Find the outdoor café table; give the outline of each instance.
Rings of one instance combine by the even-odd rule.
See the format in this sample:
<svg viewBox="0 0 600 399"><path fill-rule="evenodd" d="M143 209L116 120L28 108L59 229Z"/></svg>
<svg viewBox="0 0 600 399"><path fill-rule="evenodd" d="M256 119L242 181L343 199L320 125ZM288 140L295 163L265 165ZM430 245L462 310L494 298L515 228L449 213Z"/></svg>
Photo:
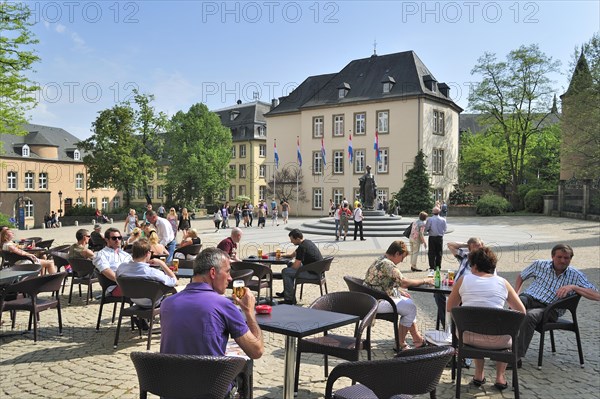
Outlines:
<svg viewBox="0 0 600 399"><path fill-rule="evenodd" d="M35 254L34 255L39 258L47 253L47 250L44 248L30 248L24 247L23 250L29 253Z"/></svg>
<svg viewBox="0 0 600 399"><path fill-rule="evenodd" d="M301 338L328 330L357 322L360 318L357 316L290 305L278 305L272 307L272 314L256 314L257 324L265 331L281 334L286 336L284 361L285 365L284 372L284 399L294 399L294 386L295 362L298 338Z"/></svg>
<svg viewBox="0 0 600 399"><path fill-rule="evenodd" d="M37 274L40 272L38 271L17 271L8 269L0 270L0 287L5 287L3 286L9 285L19 280L24 277Z"/></svg>
<svg viewBox="0 0 600 399"><path fill-rule="evenodd" d="M259 263L264 264L270 267L274 264L279 265L286 265L286 266L292 262L292 258L281 256L278 259L276 256L272 256L268 255L270 256L260 258L256 257L250 257L242 259L244 262L248 262ZM278 280L282 279L280 271L279 273L273 273L273 278Z"/></svg>
<svg viewBox="0 0 600 399"><path fill-rule="evenodd" d="M193 276L193 269L183 268L179 268L177 272L174 272L177 278L190 278L190 280Z"/></svg>

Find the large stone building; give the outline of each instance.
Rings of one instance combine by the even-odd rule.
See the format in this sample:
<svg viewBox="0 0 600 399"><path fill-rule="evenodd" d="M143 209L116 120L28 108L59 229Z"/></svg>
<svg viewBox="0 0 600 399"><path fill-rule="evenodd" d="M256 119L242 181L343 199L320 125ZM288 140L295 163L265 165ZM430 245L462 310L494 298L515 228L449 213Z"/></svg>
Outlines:
<svg viewBox="0 0 600 399"><path fill-rule="evenodd" d="M3 144L3 151L0 155L0 211L17 220L19 209L23 209L25 227L41 227L46 213L53 211L64 214L70 207L78 205L102 209L107 212L122 205L121 198L114 189L105 189L89 190L87 184L87 172L82 160L83 155L76 147L79 140L64 129L27 123L24 128L28 133L23 136L0 134L0 140Z"/></svg>
<svg viewBox="0 0 600 399"><path fill-rule="evenodd" d="M426 156L433 189L432 195L437 199L446 199L457 179L456 167L458 158L459 114L462 110L450 97L448 84L439 82L413 51L371 57L352 61L339 72L309 77L291 93L285 97L266 115L269 129L267 162L272 169L274 161L274 145L276 141L279 158L279 168L297 168L297 142L303 160L301 186L308 200L298 203L298 214L315 216L326 213L330 198L338 204L344 198L353 199L359 191L358 179L365 173L366 165L372 165L372 171L376 176L379 197L384 201L403 186L404 175L412 166L418 150L422 149ZM348 150L351 135L354 160L349 164ZM378 138L378 149L380 161L376 161L375 142L376 131ZM325 160L322 156L322 146L325 150ZM292 206L296 198L290 198Z"/></svg>

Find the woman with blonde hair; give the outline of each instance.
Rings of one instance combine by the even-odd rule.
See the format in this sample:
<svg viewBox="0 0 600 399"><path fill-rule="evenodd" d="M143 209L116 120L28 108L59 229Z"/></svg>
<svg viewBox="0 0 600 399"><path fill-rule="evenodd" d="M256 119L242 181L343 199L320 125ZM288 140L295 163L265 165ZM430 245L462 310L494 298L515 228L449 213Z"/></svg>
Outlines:
<svg viewBox="0 0 600 399"><path fill-rule="evenodd" d="M131 232L131 234L128 239L126 243L128 245L132 244L139 239L142 238L142 231L139 227L135 227Z"/></svg>
<svg viewBox="0 0 600 399"><path fill-rule="evenodd" d="M176 236L178 231L178 216L174 207L171 207L168 214L166 218L169 222L170 223L173 230L174 235Z"/></svg>
<svg viewBox="0 0 600 399"><path fill-rule="evenodd" d="M151 229L148 234L148 240L151 246L151 251L153 255L163 255L168 256L169 254L168 250L165 247L165 246L159 243L159 238L157 233L155 229Z"/></svg>
<svg viewBox="0 0 600 399"><path fill-rule="evenodd" d="M181 242L179 246L179 248L185 247L185 246L197 244L201 244L201 240L198 236L197 230L192 228L187 231L187 233Z"/></svg>
<svg viewBox="0 0 600 399"><path fill-rule="evenodd" d="M135 209L130 209L129 212L128 216L126 217L124 231L125 229L125 234L131 234L133 230L137 227L138 227L138 217L136 213Z"/></svg>
<svg viewBox="0 0 600 399"><path fill-rule="evenodd" d="M182 208L181 216L179 218L179 222L178 229L182 230L184 238L187 234L187 230L191 228L191 223L190 216L189 216L187 208Z"/></svg>

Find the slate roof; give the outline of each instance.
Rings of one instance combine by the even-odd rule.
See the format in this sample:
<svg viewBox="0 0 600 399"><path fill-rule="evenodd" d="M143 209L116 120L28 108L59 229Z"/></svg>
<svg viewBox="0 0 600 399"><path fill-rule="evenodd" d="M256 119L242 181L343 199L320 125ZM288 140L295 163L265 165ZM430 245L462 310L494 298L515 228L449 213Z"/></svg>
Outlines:
<svg viewBox="0 0 600 399"><path fill-rule="evenodd" d="M50 160L66 161L82 163L73 159L73 152L76 148L77 144L80 140L65 130L60 128L34 124L26 124L22 126L29 133L23 136L4 134L0 134L0 139L3 143L3 158L23 158L21 154L21 149L25 143L30 146L36 146L57 147L58 151L58 158L51 158ZM29 159L35 160L48 159L42 158L37 154L30 150ZM83 158L84 153L80 154Z"/></svg>
<svg viewBox="0 0 600 399"><path fill-rule="evenodd" d="M232 139L236 141L252 139L267 139L263 136L259 137L255 129L258 126L266 127L266 120L264 116L270 109L271 105L267 103L259 101L255 101L250 103L240 104L212 111L219 115L222 124L231 129L232 135ZM235 119L231 120L231 113L239 113Z"/></svg>
<svg viewBox="0 0 600 399"><path fill-rule="evenodd" d="M290 112L297 112L304 108L338 105L369 101L420 96L426 96L448 104L459 112L463 110L439 89L449 88L442 83L438 83L431 72L413 51L407 51L385 55L374 55L368 58L353 60L337 73L314 76L309 77L295 90L286 97L280 98L280 104L267 114L267 117ZM337 90L345 84L349 85L350 89L345 97L339 99ZM383 81L390 81L391 77L395 83L389 93L383 93ZM429 87L425 82L429 80Z"/></svg>

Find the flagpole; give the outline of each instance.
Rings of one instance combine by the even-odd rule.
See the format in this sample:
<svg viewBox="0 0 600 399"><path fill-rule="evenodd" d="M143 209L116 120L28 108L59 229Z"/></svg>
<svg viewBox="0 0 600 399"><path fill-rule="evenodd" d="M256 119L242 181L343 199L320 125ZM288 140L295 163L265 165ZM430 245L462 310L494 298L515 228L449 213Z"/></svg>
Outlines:
<svg viewBox="0 0 600 399"><path fill-rule="evenodd" d="M301 170L302 162L301 155L300 151L299 136L297 136L297 157L298 167L296 177L296 217L298 217L299 196L299 175Z"/></svg>

